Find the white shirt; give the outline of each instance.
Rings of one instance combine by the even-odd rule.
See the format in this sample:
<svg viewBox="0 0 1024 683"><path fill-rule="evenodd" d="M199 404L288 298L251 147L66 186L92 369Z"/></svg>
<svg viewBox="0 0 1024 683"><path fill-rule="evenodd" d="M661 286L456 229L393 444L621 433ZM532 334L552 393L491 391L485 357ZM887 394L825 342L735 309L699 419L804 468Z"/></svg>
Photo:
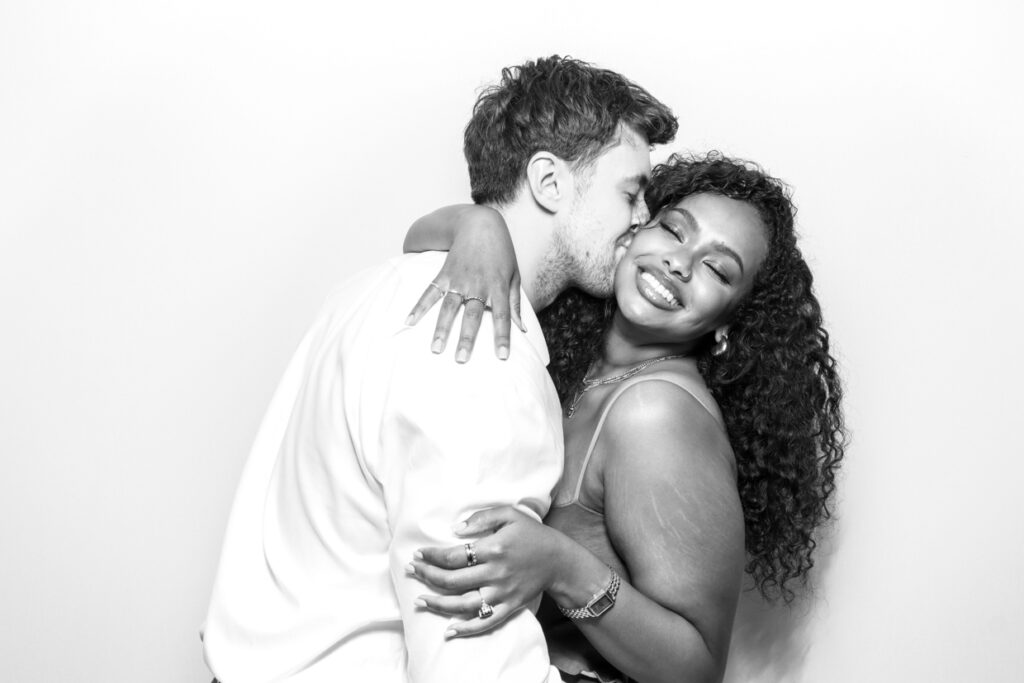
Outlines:
<svg viewBox="0 0 1024 683"><path fill-rule="evenodd" d="M510 503L540 519L546 512L562 469L563 447L559 404L546 370L548 355L538 321L528 304L523 306L525 336L513 326L512 353L507 361L497 360L487 343L492 337L488 315L480 331L480 346L469 364L457 365L449 352L438 356L429 351L435 321L428 318L411 328L404 325L405 316L442 264L443 254L406 255L359 274L332 294L289 366L264 418L236 492L203 634L206 661L221 683L370 681L376 683L484 681L536 682L561 680L549 663L544 637L532 611L522 609L500 628L478 637L444 640L449 618L413 606L414 599L430 590L404 570L418 547L463 544L452 532L452 525L483 508Z"/></svg>

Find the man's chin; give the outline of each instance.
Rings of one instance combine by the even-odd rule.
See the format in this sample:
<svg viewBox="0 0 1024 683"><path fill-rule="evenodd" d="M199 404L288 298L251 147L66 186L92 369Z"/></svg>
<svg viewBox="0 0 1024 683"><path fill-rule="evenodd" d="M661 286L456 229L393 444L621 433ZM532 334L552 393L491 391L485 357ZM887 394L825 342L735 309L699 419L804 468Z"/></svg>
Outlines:
<svg viewBox="0 0 1024 683"><path fill-rule="evenodd" d="M614 291L614 285L612 277L604 279L589 279L586 281L577 282L575 286L587 294L594 297L603 299L612 298Z"/></svg>

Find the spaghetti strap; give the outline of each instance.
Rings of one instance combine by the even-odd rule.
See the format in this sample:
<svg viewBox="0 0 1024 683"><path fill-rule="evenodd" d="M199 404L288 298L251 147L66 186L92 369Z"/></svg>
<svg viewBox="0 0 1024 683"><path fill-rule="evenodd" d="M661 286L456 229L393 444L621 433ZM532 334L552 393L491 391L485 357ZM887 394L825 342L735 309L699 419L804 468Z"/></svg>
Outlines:
<svg viewBox="0 0 1024 683"><path fill-rule="evenodd" d="M668 382L677 386L692 396L710 415L724 431L725 427L717 406L709 405L707 401L697 394L702 392L694 391L695 387L691 381L677 373L662 371L658 371L631 378L622 383L609 398L600 416L584 457L572 498L568 504L576 504L584 507L580 501L580 496L584 478L604 424L613 406L620 396L630 387L642 382L659 380Z"/></svg>

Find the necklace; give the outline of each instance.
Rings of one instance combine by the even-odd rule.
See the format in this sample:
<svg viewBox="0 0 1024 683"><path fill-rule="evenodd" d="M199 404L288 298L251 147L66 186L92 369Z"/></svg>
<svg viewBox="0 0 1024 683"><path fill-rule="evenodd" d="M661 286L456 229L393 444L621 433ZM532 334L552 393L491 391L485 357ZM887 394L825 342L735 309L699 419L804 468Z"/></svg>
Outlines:
<svg viewBox="0 0 1024 683"><path fill-rule="evenodd" d="M592 379L584 378L581 383L580 387L575 394L568 408L566 415L567 419L571 419L574 415L579 403L586 392L596 387L623 381L636 375L648 367L657 363L671 359L683 357L683 354L676 354L654 358L640 363L621 374L606 378L600 379Z"/></svg>

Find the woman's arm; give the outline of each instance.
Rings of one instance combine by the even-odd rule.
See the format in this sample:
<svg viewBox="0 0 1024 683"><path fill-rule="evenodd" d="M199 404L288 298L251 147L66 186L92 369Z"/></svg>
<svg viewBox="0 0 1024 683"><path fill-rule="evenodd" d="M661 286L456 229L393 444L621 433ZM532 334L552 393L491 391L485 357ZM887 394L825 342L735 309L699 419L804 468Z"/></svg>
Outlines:
<svg viewBox="0 0 1024 683"><path fill-rule="evenodd" d="M745 560L743 520L731 452L723 430L691 394L667 382L652 381L637 384L622 394L609 414L602 435L606 455L603 472L605 515L611 541L630 572L630 585L623 584L616 605L600 619L576 621L581 631L609 662L637 681L720 681L723 676ZM553 593L557 603L566 605Z"/></svg>
<svg viewBox="0 0 1024 683"><path fill-rule="evenodd" d="M408 230L403 245L403 253L415 253L427 251L448 251L461 228L469 216L484 216L491 212L495 213L500 220L500 214L490 208L473 204L459 204L443 207L417 219Z"/></svg>
<svg viewBox="0 0 1024 683"><path fill-rule="evenodd" d="M609 662L637 681L719 681L723 674L744 561L743 522L729 446L720 427L693 397L667 382L644 382L626 391L612 408L602 434L607 454L604 467L606 521L613 542L630 575L630 583L622 582L615 605L599 618L576 620L578 627ZM609 583L610 570L599 558L558 531L516 518L517 513L506 508L476 514L462 533L476 534L499 529L475 542L480 564L467 568L465 548L425 549L413 563L415 574L446 596L423 596L424 607L471 619L453 624L454 635L469 635L491 629L543 589L565 608L582 607ZM484 597L495 604L494 616L484 619L472 615L480 606L480 588Z"/></svg>
<svg viewBox="0 0 1024 683"><path fill-rule="evenodd" d="M460 308L465 305L460 336L456 351L456 360L464 363L470 356L484 311L490 306L494 326L495 348L499 358L507 358L510 350L510 325L513 320L521 330L519 276L513 245L501 213L488 207L470 204L445 207L418 219L407 233L403 247L405 253L433 250L450 252L442 269L427 287L406 320L406 324L415 325L425 313L439 301L443 300L433 335L432 349L436 354L443 351L455 318Z"/></svg>

